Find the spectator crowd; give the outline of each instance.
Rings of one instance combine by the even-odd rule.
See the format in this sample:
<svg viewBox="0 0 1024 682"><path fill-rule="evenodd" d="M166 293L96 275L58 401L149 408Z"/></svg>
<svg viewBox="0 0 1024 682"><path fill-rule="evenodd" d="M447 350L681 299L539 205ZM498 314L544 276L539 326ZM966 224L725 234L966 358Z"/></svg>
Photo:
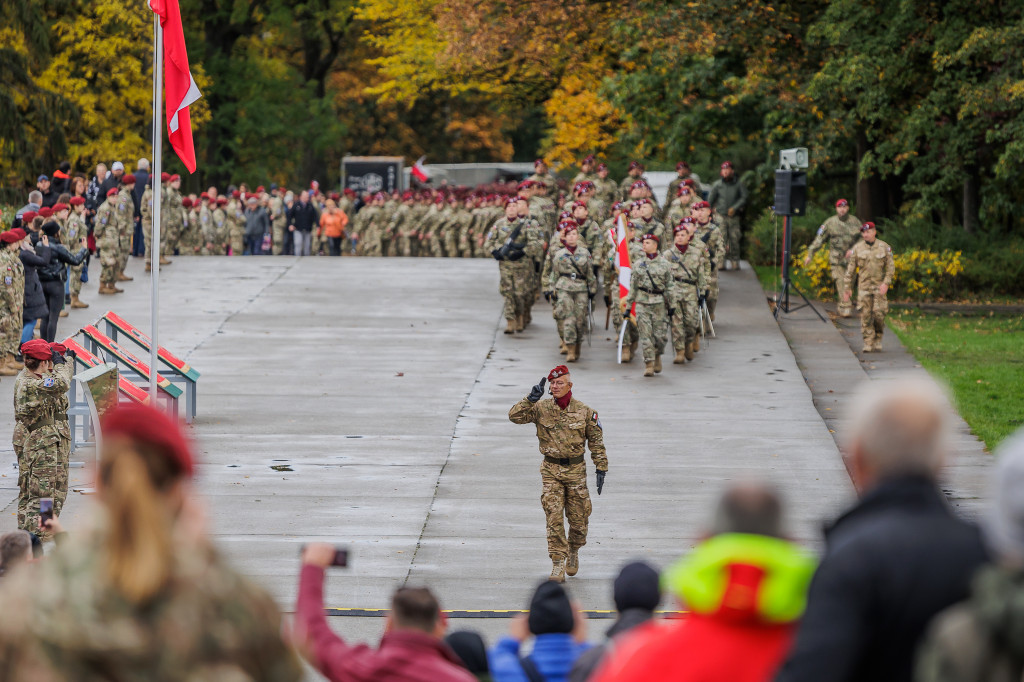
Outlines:
<svg viewBox="0 0 1024 682"><path fill-rule="evenodd" d="M294 621L285 629L275 603L222 561L206 530L201 504L192 490L193 450L175 423L150 407L121 406L103 417L104 442L98 467L100 519L93 530L64 540L44 558L33 552L31 534L20 531L0 537L0 676L10 681L45 679L206 679L301 680L300 654L330 681L471 682L721 680L730 682L852 680L930 682L1020 680L1023 672L1021 625L1024 621L1024 512L1017 486L1024 478L1024 430L1008 440L997 454L989 509L978 524L956 516L943 494L938 480L952 452L947 402L933 384L906 380L862 391L851 414L844 448L859 499L827 528L820 561L787 534L784 501L775 487L757 482L734 483L722 494L695 548L663 571L638 560L625 564L610 586L617 614L604 636L591 637L583 609L559 581L538 584L524 613L509 620L508 633L490 646L474 631L448 632L442 605L427 587L403 587L394 592L384 635L377 645L350 643L332 629L324 613L324 583L335 558L335 546L313 542L303 549ZM661 618L657 609L667 600L685 613L681 617ZM55 518L39 529L67 536Z"/></svg>

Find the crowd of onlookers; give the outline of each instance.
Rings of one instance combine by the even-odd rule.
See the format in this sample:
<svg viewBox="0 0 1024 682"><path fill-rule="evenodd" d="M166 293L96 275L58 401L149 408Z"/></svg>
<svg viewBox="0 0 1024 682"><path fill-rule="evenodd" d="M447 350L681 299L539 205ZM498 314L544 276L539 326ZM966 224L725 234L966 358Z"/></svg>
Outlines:
<svg viewBox="0 0 1024 682"><path fill-rule="evenodd" d="M4 679L204 679L297 680L303 676L297 653L329 679L349 681L471 682L721 680L730 682L852 680L983 681L1020 680L1024 671L1024 502L1018 484L1024 482L1024 431L1011 438L998 450L988 511L979 525L956 516L938 484L950 450L948 404L933 384L907 380L863 391L851 413L844 452L860 499L826 529L824 555L818 560L786 533L784 500L772 486L754 482L732 484L723 494L696 547L661 572L644 562L626 563L610 586L618 617L603 635L592 636L580 606L560 582L540 582L523 614L509 620L508 635L489 645L474 631L447 632L442 606L427 587L403 587L394 592L385 634L377 646L348 643L327 623L323 597L326 570L335 563L335 546L314 542L303 549L297 604L290 628L282 630L281 614L265 593L230 569L211 545L200 504L189 487L194 468L192 449L175 422L148 407L123 406L103 417L104 442L97 474L100 517L95 529L64 541L44 558L33 558L31 536L23 530L0 538L0 676ZM682 617L659 618L658 606L684 610ZM64 536L57 520L44 530Z"/></svg>

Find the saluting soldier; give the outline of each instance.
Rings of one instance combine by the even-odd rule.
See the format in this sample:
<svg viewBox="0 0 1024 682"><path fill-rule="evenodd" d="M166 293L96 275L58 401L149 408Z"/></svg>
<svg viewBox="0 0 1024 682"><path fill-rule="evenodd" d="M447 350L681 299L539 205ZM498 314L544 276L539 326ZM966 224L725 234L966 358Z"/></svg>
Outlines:
<svg viewBox="0 0 1024 682"><path fill-rule="evenodd" d="M562 332L562 339L567 349L567 362L576 362L580 355L582 338L586 335L589 325L589 308L597 292L597 281L594 271L594 261L588 248L580 243L579 229L568 224L563 235L565 246L554 255L547 289L553 292L555 297L555 318L560 321Z"/></svg>
<svg viewBox="0 0 1024 682"><path fill-rule="evenodd" d="M587 484L585 453L588 443L595 468L597 492L601 494L608 468L608 462L603 439L603 429L597 412L573 397L569 369L561 364L534 386L529 395L514 405L509 412L509 420L517 424L535 423L540 452L545 458L540 468L542 483L541 503L546 517L548 552L553 564L550 578L563 583L566 575L573 576L579 571L579 549L586 544L589 518L593 509ZM552 398L542 400L545 381L549 381ZM565 519L569 524L568 537L565 530Z"/></svg>
<svg viewBox="0 0 1024 682"><path fill-rule="evenodd" d="M876 225L872 222L865 222L861 228L862 240L853 247L848 263L844 284L844 302L848 302L851 296L851 289L854 273L858 274L857 288L858 292L857 306L860 311L862 334L864 342L863 352L882 351L882 338L885 326L884 322L888 308L886 296L894 275L894 260L890 246L877 238Z"/></svg>
<svg viewBox="0 0 1024 682"><path fill-rule="evenodd" d="M853 314L846 293L845 284L848 259L852 252L853 247L861 237L861 223L856 216L850 214L849 205L847 199L839 199L836 203L836 215L829 217L819 228L816 236L809 248L804 263L805 267L809 264L815 252L827 241L829 248L829 262L832 276L836 289L839 313L843 317L849 317Z"/></svg>
<svg viewBox="0 0 1024 682"><path fill-rule="evenodd" d="M631 264L631 285L629 293L622 301L622 309L624 316L632 304L636 303L636 321L641 350L645 363L644 377L650 377L662 371L661 355L663 354L668 332L669 290L672 279L668 262L659 256L659 237L651 232L642 236L643 256Z"/></svg>

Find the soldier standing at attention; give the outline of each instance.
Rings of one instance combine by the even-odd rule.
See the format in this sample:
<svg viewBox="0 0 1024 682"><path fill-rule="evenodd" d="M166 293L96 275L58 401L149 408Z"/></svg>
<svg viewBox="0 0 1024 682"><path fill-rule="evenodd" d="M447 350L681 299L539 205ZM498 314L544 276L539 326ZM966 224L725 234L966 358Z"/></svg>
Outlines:
<svg viewBox="0 0 1024 682"><path fill-rule="evenodd" d="M118 241L118 270L115 281L133 281L132 277L126 275L125 270L131 250L131 241L134 234L134 203L133 194L135 182L135 177L132 173L122 177L122 186L116 198L115 210L113 214Z"/></svg>
<svg viewBox="0 0 1024 682"><path fill-rule="evenodd" d="M894 274L894 261L890 245L876 238L876 228L873 222L865 222L861 228L862 240L853 247L845 275L843 301L849 303L854 273L858 272L858 301L857 306L860 311L862 334L864 341L863 352L882 351L882 338L885 326L884 322L888 307L886 295Z"/></svg>
<svg viewBox="0 0 1024 682"><path fill-rule="evenodd" d="M534 163L535 173L528 178L529 181L543 185L548 192L557 188L557 183L555 178L549 173L547 164L544 159L536 159Z"/></svg>
<svg viewBox="0 0 1024 682"><path fill-rule="evenodd" d="M595 158L592 154L585 157L581 163L581 170L574 178L572 182L575 185L579 183L588 181L593 182L597 180L597 177L595 173Z"/></svg>
<svg viewBox="0 0 1024 682"><path fill-rule="evenodd" d="M607 164L602 162L596 166L595 197L601 200L605 206L610 206L618 199L618 186L614 181L609 178L609 170Z"/></svg>
<svg viewBox="0 0 1024 682"><path fill-rule="evenodd" d="M747 189L736 176L731 162L727 161L721 164L720 179L713 184L709 195L708 202L715 211L722 217L724 230L727 242L727 259L733 263L733 269L739 269L742 230L741 215L748 197Z"/></svg>
<svg viewBox="0 0 1024 682"><path fill-rule="evenodd" d="M820 226L816 236L809 248L804 263L805 267L809 264L815 252L827 241L829 246L829 260L832 278L835 284L840 316L845 318L852 316L851 307L845 296L846 291L845 286L847 260L860 237L861 222L849 212L849 202L845 199L841 199L836 202L836 215L829 218Z"/></svg>
<svg viewBox="0 0 1024 682"><path fill-rule="evenodd" d="M68 240L64 243L71 244L77 243L79 239L87 235L88 231L86 216L85 199L80 196L70 198L71 213L68 218L62 238ZM86 264L70 267L69 282L69 292L71 300L70 306L75 309L88 308L88 304L81 301L79 297L82 283L81 275Z"/></svg>
<svg viewBox="0 0 1024 682"><path fill-rule="evenodd" d="M670 301L671 270L667 261L659 256L659 239L657 235L649 233L642 236L643 257L632 263L630 292L621 302L623 314L636 302L636 321L641 349L645 363L644 377L650 377L662 371L661 357L663 353L668 333L668 320Z"/></svg>
<svg viewBox="0 0 1024 682"><path fill-rule="evenodd" d="M567 362L575 362L579 359L582 339L586 335L589 324L588 309L596 294L598 285L594 270L594 261L587 247L579 243L579 229L570 225L564 230L563 237L565 246L556 252L552 260L552 266L547 289L555 294L555 319L559 320L562 333L562 340L567 349Z"/></svg>
<svg viewBox="0 0 1024 682"><path fill-rule="evenodd" d="M686 184L686 180L692 180L692 187L699 189L701 182L699 176L692 172L688 163L684 161L681 161L676 164L677 177L670 182L666 195L664 211L668 212L670 205L678 195L678 190L681 185Z"/></svg>
<svg viewBox="0 0 1024 682"><path fill-rule="evenodd" d="M94 235L101 265L100 286L98 293L103 295L120 293L124 291L116 286L118 270L120 262L120 241L115 220L116 204L118 193L116 188L110 188L107 193L107 197L97 210L94 223Z"/></svg>
<svg viewBox="0 0 1024 682"><path fill-rule="evenodd" d="M596 411L572 397L572 384L567 366L560 365L534 386L529 395L511 408L508 419L517 424L534 423L544 461L541 465L542 487L541 501L546 517L548 551L553 564L550 578L563 583L566 575L573 576L578 572L579 563L578 554L580 548L586 544L588 521L592 508L586 477L585 450L588 443L597 472L596 479L598 496L602 491L608 467L601 424ZM550 381L551 399L542 400L545 380ZM564 519L568 519L569 531L566 537Z"/></svg>

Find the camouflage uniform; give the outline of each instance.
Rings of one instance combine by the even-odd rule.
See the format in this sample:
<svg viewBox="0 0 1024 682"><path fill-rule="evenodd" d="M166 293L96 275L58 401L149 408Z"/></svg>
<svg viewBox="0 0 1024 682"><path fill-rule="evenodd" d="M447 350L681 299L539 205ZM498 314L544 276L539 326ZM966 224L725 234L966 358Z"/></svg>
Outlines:
<svg viewBox="0 0 1024 682"><path fill-rule="evenodd" d="M19 351L23 324L24 296L25 284L24 267L16 250L11 250L9 245L4 245L0 254L0 291L2 291L2 299L0 311L0 358L16 355Z"/></svg>
<svg viewBox="0 0 1024 682"><path fill-rule="evenodd" d="M674 244L661 255L670 266L672 281L670 287L669 306L672 313L670 322L673 346L677 353L685 351L687 346L696 339L700 323L698 303L699 294L708 288L707 279L710 270L708 248L699 240L691 241L684 253Z"/></svg>
<svg viewBox="0 0 1024 682"><path fill-rule="evenodd" d="M162 231L163 255L168 256L175 255L175 251L181 247L180 243L186 222L184 210L182 204L182 196L178 190L168 184L167 189L167 201L165 227Z"/></svg>
<svg viewBox="0 0 1024 682"><path fill-rule="evenodd" d="M131 189L123 185L116 197L116 208L114 212L114 217L118 243L118 274L123 275L131 252L131 243L134 232L134 206Z"/></svg>
<svg viewBox="0 0 1024 682"><path fill-rule="evenodd" d="M55 367L52 372L39 375L25 368L17 380L17 391L14 396L15 419L24 425L24 440L20 459L25 465L25 471L18 478L24 482L18 501L18 527L29 532L38 532L39 512L39 499L46 497L54 498L54 514L59 515L67 493L67 475L63 439L58 421L66 420L66 411L60 415L60 409L65 405L73 370L73 363L68 361Z"/></svg>
<svg viewBox="0 0 1024 682"><path fill-rule="evenodd" d="M80 239L85 238L89 232L84 211L81 215L73 211L69 215L61 235L61 240L71 252L79 243ZM78 297L82 285L81 276L85 265L84 261L79 265L69 267L69 295Z"/></svg>
<svg viewBox="0 0 1024 682"><path fill-rule="evenodd" d="M230 246L232 256L241 256L244 251L244 231L245 221L244 208L241 200L232 198L224 208L227 220L227 241Z"/></svg>
<svg viewBox="0 0 1024 682"><path fill-rule="evenodd" d="M827 241L829 246L829 262L832 276L836 289L839 311L842 316L849 316L851 309L850 303L844 302L846 270L848 263L846 255L860 239L860 231L861 223L858 218L850 213L841 218L837 215L830 216L824 224L819 227L816 237L808 249L807 255L810 259L818 249Z"/></svg>
<svg viewBox="0 0 1024 682"><path fill-rule="evenodd" d="M708 250L709 258L709 270L707 303L709 313L713 320L719 296L719 271L724 264L726 251L725 240L720 227L712 220L702 226L699 222L692 239L698 239L703 242Z"/></svg>
<svg viewBox="0 0 1024 682"><path fill-rule="evenodd" d="M140 200L140 209L142 229L144 238L145 254L145 259L147 263L151 263L151 251L153 236L153 192L152 187L147 185Z"/></svg>
<svg viewBox="0 0 1024 682"><path fill-rule="evenodd" d="M567 346L579 345L587 333L589 326L588 310L590 301L597 291L598 284L594 272L594 262L589 250L580 244L572 254L567 247L558 250L553 257L547 289L555 294L554 313L555 319L560 321L562 332L562 339Z"/></svg>
<svg viewBox="0 0 1024 682"><path fill-rule="evenodd" d="M608 471L608 463L603 438L603 432L598 413L573 397L564 411L551 399L543 399L534 404L525 398L511 408L508 418L515 424L534 423L544 461L541 465L542 491L541 501L546 517L548 551L552 561L559 561L586 544L588 523L592 507L586 480L585 448L588 442L592 459L597 471ZM564 519L569 521L569 532L566 538Z"/></svg>
<svg viewBox="0 0 1024 682"><path fill-rule="evenodd" d="M213 220L213 211L210 210L207 201L201 201L198 218L201 246L201 255L223 255L216 252L218 248Z"/></svg>
<svg viewBox="0 0 1024 682"><path fill-rule="evenodd" d="M741 216L748 197L747 189L734 173L731 179L727 181L721 178L713 184L707 201L721 218L724 232L727 240L727 249L728 259L738 265L741 257L740 246L742 231ZM730 217L727 212L730 208L734 210L734 215Z"/></svg>
<svg viewBox="0 0 1024 682"><path fill-rule="evenodd" d="M129 680L212 682L291 682L303 679L302 665L281 637L281 615L270 596L229 567L212 548L194 541L179 541L175 547L170 581L148 602L138 607L113 590L105 579L104 529L71 539L34 570L13 574L11 588L0 595L0 608L7 614L0 622L0 669L6 682L27 682L31 680L75 680L82 682Z"/></svg>
<svg viewBox="0 0 1024 682"><path fill-rule="evenodd" d="M101 265L100 283L112 287L116 284L120 263L120 241L117 225L115 221L115 197L109 197L97 210L94 222L94 235Z"/></svg>
<svg viewBox="0 0 1024 682"><path fill-rule="evenodd" d="M211 255L227 255L227 245L230 239L228 221L228 217L225 211L225 207L218 206L211 211L211 232L212 232L214 248Z"/></svg>
<svg viewBox="0 0 1024 682"><path fill-rule="evenodd" d="M553 190L557 190L557 181L548 171L543 174L537 173L532 174L528 179L529 181L543 185L549 193Z"/></svg>
<svg viewBox="0 0 1024 682"><path fill-rule="evenodd" d="M521 321L525 316L532 290L533 269L532 260L525 255L517 261L499 261L499 271L500 277L499 290L504 300L503 317L510 322ZM527 233L530 226L528 222L521 219L510 221L503 216L492 227L485 241L484 249L488 254L502 246L519 223L523 225L516 243L523 244L524 251L530 237Z"/></svg>
<svg viewBox="0 0 1024 682"><path fill-rule="evenodd" d="M399 206L390 220L388 230L393 236L394 247L391 254L395 256L410 257L412 253L412 239L415 232L415 225L413 219L413 209L411 205L404 203Z"/></svg>
<svg viewBox="0 0 1024 682"><path fill-rule="evenodd" d="M636 224L637 236L649 233L653 234L659 238L659 244L664 244L671 241L672 231L666 229L665 225L654 217L650 219L639 218L632 221Z"/></svg>
<svg viewBox="0 0 1024 682"><path fill-rule="evenodd" d="M699 195L702 185L700 177L696 174L691 172L688 176L684 177L678 176L672 180L669 184L666 196L666 202L663 209L667 212L672 202L677 198L679 186L689 179L693 180L695 184L694 191Z"/></svg>
<svg viewBox="0 0 1024 682"><path fill-rule="evenodd" d="M281 255L283 251L287 226L287 213L282 197L272 196L269 203L269 207L271 216L272 234L272 255Z"/></svg>
<svg viewBox="0 0 1024 682"><path fill-rule="evenodd" d="M852 291L854 272L858 272L857 289L857 307L861 314L861 325L865 351L882 349L882 338L885 326L884 322L888 307L886 296L878 291L881 285L891 286L894 273L894 262L891 249L888 244L877 238L871 245L862 240L854 246L847 267L844 283L845 290Z"/></svg>
<svg viewBox="0 0 1024 682"><path fill-rule="evenodd" d="M602 179L598 177L594 180L595 188L594 197L602 201L610 207L617 199L619 189L617 184L609 178Z"/></svg>
<svg viewBox="0 0 1024 682"><path fill-rule="evenodd" d="M667 310L670 304L669 291L672 282L669 263L661 257L649 258L645 254L632 263L630 291L625 300L627 307L636 302L636 321L641 348L645 363L652 363L663 354L668 332Z"/></svg>

